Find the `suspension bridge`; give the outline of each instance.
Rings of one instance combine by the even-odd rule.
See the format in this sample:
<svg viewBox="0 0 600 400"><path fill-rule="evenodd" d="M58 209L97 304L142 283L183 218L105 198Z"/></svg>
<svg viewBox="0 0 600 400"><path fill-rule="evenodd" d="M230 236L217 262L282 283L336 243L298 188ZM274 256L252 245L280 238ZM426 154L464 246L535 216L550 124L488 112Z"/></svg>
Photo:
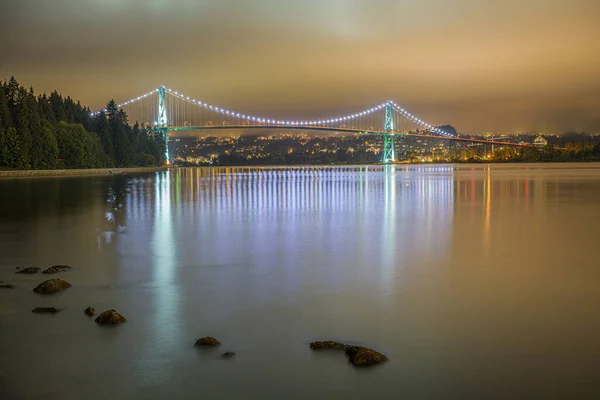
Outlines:
<svg viewBox="0 0 600 400"><path fill-rule="evenodd" d="M167 145L169 132L186 131L221 130L276 129L312 131L343 132L361 134L380 135L382 139L382 163L391 164L396 161L395 140L401 137L414 137L441 140L446 140L450 143L464 143L520 147L534 147L527 144L518 144L506 142L462 138L437 126L427 123L409 112L393 101L388 101L354 113L336 117L298 120L282 119L264 116L251 115L219 107L185 95L169 88L162 86L149 92L118 104L117 107L124 110L131 121L135 121L161 133ZM168 144L165 159L169 161ZM104 111L100 110L92 114L93 116Z"/></svg>

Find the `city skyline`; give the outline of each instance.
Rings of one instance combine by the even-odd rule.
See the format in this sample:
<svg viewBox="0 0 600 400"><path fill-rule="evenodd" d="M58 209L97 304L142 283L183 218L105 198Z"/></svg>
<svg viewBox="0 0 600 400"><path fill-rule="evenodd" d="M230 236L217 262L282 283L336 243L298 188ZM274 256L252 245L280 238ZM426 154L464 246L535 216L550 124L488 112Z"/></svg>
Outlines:
<svg viewBox="0 0 600 400"><path fill-rule="evenodd" d="M0 78L7 79L13 74L20 82L40 92L57 89L91 107L100 109L110 97L120 102L164 83L210 102L253 113L268 109L281 118L337 115L340 110L360 108L392 99L433 124L453 124L460 132L517 131L561 132L571 130L600 132L599 100L595 94L600 87L600 52L596 51L600 29L593 21L600 11L600 4L592 0L543 2L536 0L524 4L511 0L495 5L466 0L452 2L364 1L291 2L259 1L179 1L153 0L142 4L132 1L84 2L54 1L51 6L27 0L9 0L4 25L12 34L0 36L0 42L7 52L0 62Z"/></svg>

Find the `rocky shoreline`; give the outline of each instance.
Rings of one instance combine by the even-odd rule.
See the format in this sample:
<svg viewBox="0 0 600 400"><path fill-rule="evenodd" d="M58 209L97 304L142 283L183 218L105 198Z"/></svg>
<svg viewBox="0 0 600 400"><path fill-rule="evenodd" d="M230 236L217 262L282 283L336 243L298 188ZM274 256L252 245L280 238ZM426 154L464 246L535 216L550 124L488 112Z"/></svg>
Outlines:
<svg viewBox="0 0 600 400"><path fill-rule="evenodd" d="M121 175L131 173L136 173L155 172L167 170L167 167L137 167L135 168L113 168L91 169L70 169L48 170L0 170L0 179L25 178L49 177L89 176L94 175Z"/></svg>

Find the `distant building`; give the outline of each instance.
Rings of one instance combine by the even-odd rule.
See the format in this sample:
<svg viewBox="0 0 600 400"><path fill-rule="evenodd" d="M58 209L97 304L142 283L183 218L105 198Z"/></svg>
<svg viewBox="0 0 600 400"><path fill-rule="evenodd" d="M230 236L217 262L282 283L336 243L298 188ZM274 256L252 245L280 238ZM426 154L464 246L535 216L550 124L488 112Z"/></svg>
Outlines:
<svg viewBox="0 0 600 400"><path fill-rule="evenodd" d="M536 146L542 147L547 146L548 143L547 140L540 135L534 140L533 144Z"/></svg>

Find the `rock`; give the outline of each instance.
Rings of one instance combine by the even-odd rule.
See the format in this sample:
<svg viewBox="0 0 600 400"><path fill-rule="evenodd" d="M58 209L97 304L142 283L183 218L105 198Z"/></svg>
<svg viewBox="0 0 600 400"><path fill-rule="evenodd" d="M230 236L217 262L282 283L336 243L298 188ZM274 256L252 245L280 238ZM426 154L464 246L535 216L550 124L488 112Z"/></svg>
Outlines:
<svg viewBox="0 0 600 400"><path fill-rule="evenodd" d="M68 271L68 270L72 269L72 267L64 265L55 265L48 268L41 273L46 274L52 274L60 272Z"/></svg>
<svg viewBox="0 0 600 400"><path fill-rule="evenodd" d="M310 348L314 350L331 349L338 349L345 350L347 346L347 345L344 344L339 342L333 341L317 341L310 343Z"/></svg>
<svg viewBox="0 0 600 400"><path fill-rule="evenodd" d="M125 318L114 310L107 310L99 315L95 320L96 323L106 325L113 325L120 324L126 322Z"/></svg>
<svg viewBox="0 0 600 400"><path fill-rule="evenodd" d="M17 266L16 269L18 270L22 267Z"/></svg>
<svg viewBox="0 0 600 400"><path fill-rule="evenodd" d="M52 294L73 286L69 282L59 279L51 279L45 281L41 283L32 290L36 293L43 294Z"/></svg>
<svg viewBox="0 0 600 400"><path fill-rule="evenodd" d="M237 354L234 352L226 352L222 354L219 356L222 358L231 358L235 356Z"/></svg>
<svg viewBox="0 0 600 400"><path fill-rule="evenodd" d="M384 355L372 349L360 346L347 346L345 352L348 357L350 363L356 366L369 366L381 363L381 362L388 361L388 358Z"/></svg>
<svg viewBox="0 0 600 400"><path fill-rule="evenodd" d="M218 340L212 337L203 337L199 339L195 342L196 347L197 346L217 346L221 344Z"/></svg>
<svg viewBox="0 0 600 400"><path fill-rule="evenodd" d="M0 285L0 288L5 289L12 289L16 288L16 286L11 284L2 284L4 285Z"/></svg>
<svg viewBox="0 0 600 400"><path fill-rule="evenodd" d="M87 316L91 316L95 315L95 309L91 307L87 307L84 311L84 312Z"/></svg>
<svg viewBox="0 0 600 400"><path fill-rule="evenodd" d="M377 364L389 360L386 356L371 349L366 347L350 345L334 341L317 341L311 343L309 347L313 350L336 349L345 350L345 354L347 355L349 362L355 366L368 366Z"/></svg>
<svg viewBox="0 0 600 400"><path fill-rule="evenodd" d="M41 268L35 267L30 267L18 271L15 273L20 274L36 274L40 269Z"/></svg>
<svg viewBox="0 0 600 400"><path fill-rule="evenodd" d="M55 313L60 311L53 307L39 307L32 310L33 313Z"/></svg>

